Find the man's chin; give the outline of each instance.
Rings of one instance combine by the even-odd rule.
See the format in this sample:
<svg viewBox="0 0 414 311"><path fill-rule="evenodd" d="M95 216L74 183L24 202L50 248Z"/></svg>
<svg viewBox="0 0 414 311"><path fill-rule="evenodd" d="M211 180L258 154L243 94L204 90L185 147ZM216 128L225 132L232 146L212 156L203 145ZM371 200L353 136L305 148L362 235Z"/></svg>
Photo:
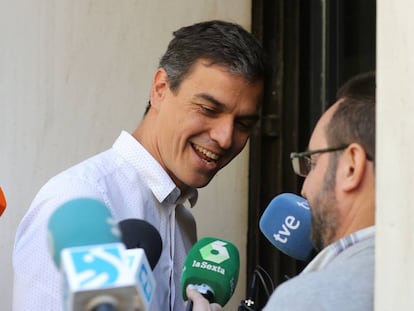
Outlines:
<svg viewBox="0 0 414 311"><path fill-rule="evenodd" d="M180 190L185 191L186 189L193 188L198 188L196 189L202 188L208 185L213 177L212 175L210 178L195 178L186 180L176 181L175 182L176 185Z"/></svg>
<svg viewBox="0 0 414 311"><path fill-rule="evenodd" d="M207 178L203 176L203 178L199 178L191 181L188 185L192 188L202 188L207 186L211 181L214 176L214 175L208 178Z"/></svg>

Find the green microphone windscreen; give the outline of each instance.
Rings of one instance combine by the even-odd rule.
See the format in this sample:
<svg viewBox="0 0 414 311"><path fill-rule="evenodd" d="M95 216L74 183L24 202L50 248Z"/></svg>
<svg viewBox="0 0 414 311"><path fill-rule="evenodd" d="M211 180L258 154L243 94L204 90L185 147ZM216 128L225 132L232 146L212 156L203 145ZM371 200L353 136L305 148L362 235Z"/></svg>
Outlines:
<svg viewBox="0 0 414 311"><path fill-rule="evenodd" d="M232 296L236 287L238 279L240 263L239 253L236 247L228 241L212 237L206 237L201 239L193 246L185 260L181 280L181 287L183 299L187 301L186 290L187 285L193 285L207 287L211 293L209 301L214 302L224 306Z"/></svg>

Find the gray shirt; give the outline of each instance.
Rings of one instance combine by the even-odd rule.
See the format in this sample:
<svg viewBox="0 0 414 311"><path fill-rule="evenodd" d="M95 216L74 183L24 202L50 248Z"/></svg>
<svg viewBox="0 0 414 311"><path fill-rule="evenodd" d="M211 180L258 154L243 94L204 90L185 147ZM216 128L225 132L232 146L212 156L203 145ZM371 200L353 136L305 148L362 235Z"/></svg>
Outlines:
<svg viewBox="0 0 414 311"><path fill-rule="evenodd" d="M263 311L301 311L305 310L320 311L328 310L341 311L364 311L373 310L374 267L375 245L375 232L374 227L370 227L348 236L327 247L311 261L301 274L281 284L273 293Z"/></svg>

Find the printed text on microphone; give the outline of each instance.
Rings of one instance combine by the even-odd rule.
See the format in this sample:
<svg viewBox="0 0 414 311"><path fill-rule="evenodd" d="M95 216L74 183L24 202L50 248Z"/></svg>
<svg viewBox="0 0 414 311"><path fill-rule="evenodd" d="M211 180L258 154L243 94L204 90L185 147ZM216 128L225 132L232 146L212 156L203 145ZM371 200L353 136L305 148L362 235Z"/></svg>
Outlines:
<svg viewBox="0 0 414 311"><path fill-rule="evenodd" d="M288 237L291 235L291 231L294 230L298 229L300 226L300 221L298 220L293 216L287 216L285 219L284 223L282 225L282 229L277 232L279 233L273 234L274 239L282 243L286 243L288 241Z"/></svg>
<svg viewBox="0 0 414 311"><path fill-rule="evenodd" d="M200 262L196 260L193 260L192 267L208 270L220 273L220 274L225 275L225 269L219 266L213 265L205 261Z"/></svg>

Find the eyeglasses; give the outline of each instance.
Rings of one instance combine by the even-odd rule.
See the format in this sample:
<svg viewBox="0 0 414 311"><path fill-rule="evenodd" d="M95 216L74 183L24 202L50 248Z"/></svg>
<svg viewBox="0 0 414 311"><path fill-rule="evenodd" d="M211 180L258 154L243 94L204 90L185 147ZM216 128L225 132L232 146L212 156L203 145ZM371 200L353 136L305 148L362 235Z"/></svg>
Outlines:
<svg viewBox="0 0 414 311"><path fill-rule="evenodd" d="M319 153L322 153L338 151L346 149L349 145L350 144L345 144L347 145L341 145L337 147L331 147L327 148L308 151L298 153L296 152L291 153L290 156L292 163L293 169L296 174L303 177L306 177L309 173L312 168L313 163L312 162L311 155Z"/></svg>

